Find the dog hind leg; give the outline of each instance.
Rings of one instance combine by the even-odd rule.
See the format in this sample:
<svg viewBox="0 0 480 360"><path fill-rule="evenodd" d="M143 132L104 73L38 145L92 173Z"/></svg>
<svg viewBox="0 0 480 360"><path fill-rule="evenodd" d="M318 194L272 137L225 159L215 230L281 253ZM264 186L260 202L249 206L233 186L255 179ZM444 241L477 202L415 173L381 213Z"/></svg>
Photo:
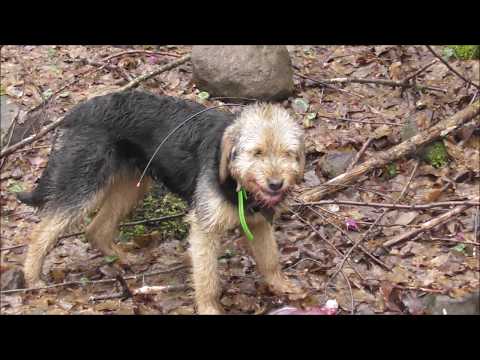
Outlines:
<svg viewBox="0 0 480 360"><path fill-rule="evenodd" d="M66 229L70 222L68 217L63 214L55 213L54 215L49 214L44 217L39 224L37 224L31 236L24 265L24 274L27 285L31 287L36 286L42 286L43 282L40 279L41 272L44 260L49 251L53 248L60 234Z"/></svg>
<svg viewBox="0 0 480 360"><path fill-rule="evenodd" d="M219 300L221 290L219 276L217 269L217 258L220 241L218 234L205 232L199 225L195 215L191 214L188 218L190 223L189 241L190 245L190 251L193 268L193 278L197 308L198 314L222 314L223 310Z"/></svg>
<svg viewBox="0 0 480 360"><path fill-rule="evenodd" d="M114 240L119 232L118 228L120 221L128 215L135 207L149 189L151 182L150 178L145 178L140 187L136 186L136 179L132 177L120 176L114 178L106 192L105 197L99 211L88 226L86 230L86 237L90 243L101 251L105 256L118 256L121 265L128 265L130 262L126 253L114 244Z"/></svg>

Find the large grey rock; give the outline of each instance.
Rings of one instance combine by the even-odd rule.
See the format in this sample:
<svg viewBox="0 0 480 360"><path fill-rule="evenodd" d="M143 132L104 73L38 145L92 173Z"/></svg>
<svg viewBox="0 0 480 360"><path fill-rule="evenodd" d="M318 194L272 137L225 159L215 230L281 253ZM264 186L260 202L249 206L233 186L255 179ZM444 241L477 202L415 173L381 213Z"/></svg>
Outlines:
<svg viewBox="0 0 480 360"><path fill-rule="evenodd" d="M0 126L2 132L6 132L9 128L14 119L18 112L18 106L14 102L10 101L6 95L2 95L0 98Z"/></svg>
<svg viewBox="0 0 480 360"><path fill-rule="evenodd" d="M196 86L201 90L206 91L213 96L238 97L244 97L262 100L282 100L288 97L293 91L293 72L289 54L285 46L243 45L241 46L193 46L192 51L193 77Z"/></svg>

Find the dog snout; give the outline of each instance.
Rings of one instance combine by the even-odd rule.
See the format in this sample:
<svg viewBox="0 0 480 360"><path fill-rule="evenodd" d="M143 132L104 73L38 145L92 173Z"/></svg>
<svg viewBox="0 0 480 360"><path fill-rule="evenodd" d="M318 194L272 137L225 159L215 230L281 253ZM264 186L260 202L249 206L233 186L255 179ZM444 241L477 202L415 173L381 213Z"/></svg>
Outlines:
<svg viewBox="0 0 480 360"><path fill-rule="evenodd" d="M267 182L268 182L268 184L269 190L273 191L277 191L281 189L283 185L284 181L283 179L275 178L269 178Z"/></svg>

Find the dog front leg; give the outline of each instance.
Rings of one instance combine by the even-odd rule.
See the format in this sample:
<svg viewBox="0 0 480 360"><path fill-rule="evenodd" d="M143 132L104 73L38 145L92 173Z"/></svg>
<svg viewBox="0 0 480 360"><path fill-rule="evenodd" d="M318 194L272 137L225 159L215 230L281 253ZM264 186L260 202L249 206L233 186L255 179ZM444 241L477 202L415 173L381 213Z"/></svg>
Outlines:
<svg viewBox="0 0 480 360"><path fill-rule="evenodd" d="M220 241L220 236L215 233L210 233L206 232L200 227L195 219L189 223L191 224L189 238L191 256L193 267L193 278L197 308L198 314L222 314L223 310L219 300L221 290L219 276L217 268L217 258Z"/></svg>
<svg viewBox="0 0 480 360"><path fill-rule="evenodd" d="M272 291L278 294L287 293L293 293L297 294L302 293L302 289L293 284L282 272L279 260L279 253L277 244L275 240L272 226L266 221L260 221L251 227L254 237L253 241L249 241L250 246L259 272L263 275L267 283Z"/></svg>

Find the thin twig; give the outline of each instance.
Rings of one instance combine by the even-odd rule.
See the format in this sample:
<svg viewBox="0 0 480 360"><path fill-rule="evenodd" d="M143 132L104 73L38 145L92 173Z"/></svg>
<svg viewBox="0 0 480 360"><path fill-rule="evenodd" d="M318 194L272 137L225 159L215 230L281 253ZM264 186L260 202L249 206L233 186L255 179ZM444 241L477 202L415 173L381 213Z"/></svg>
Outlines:
<svg viewBox="0 0 480 360"><path fill-rule="evenodd" d="M435 52L431 46L427 45L426 44L427 49L447 67L451 71L461 79L468 85L472 85L478 89L480 89L480 85L476 84L470 80L467 79L461 74L457 71L446 61L439 55Z"/></svg>
<svg viewBox="0 0 480 360"><path fill-rule="evenodd" d="M373 229L377 223L381 220L388 210L384 208L384 211L379 215L375 221L370 227L363 235L347 252L338 267L334 274L331 276L330 281L336 276L343 267L346 261L355 248L364 240L366 239ZM409 186L416 172L419 165L419 160L415 164L415 165L409 178L396 202L397 203L401 201Z"/></svg>
<svg viewBox="0 0 480 360"><path fill-rule="evenodd" d="M394 87L409 88L414 87L420 90L424 89L446 93L446 90L434 87L422 85L407 83L403 81L398 81L379 79L371 79L349 78L345 77L341 78L323 79L313 79L299 73L295 73L295 75L305 78L323 85L334 84L346 84L350 83L371 84L390 86Z"/></svg>
<svg viewBox="0 0 480 360"><path fill-rule="evenodd" d="M413 74L402 80L404 82L408 82L412 79L419 75L419 74L423 72L436 63L437 63L437 60L433 60L433 61L423 67L415 72Z"/></svg>
<svg viewBox="0 0 480 360"><path fill-rule="evenodd" d="M350 244L354 244L354 242L351 238L346 232L333 222L331 221L326 217L319 213L314 209L310 207L308 207L311 211L335 228L339 231L346 237ZM369 257L375 262L381 266L391 272L391 268L389 266L373 255L362 245L360 244L358 247L363 253Z"/></svg>
<svg viewBox="0 0 480 360"><path fill-rule="evenodd" d="M480 246L480 243L471 241L465 241L449 238L437 238L433 237L431 238L421 239L419 240L432 241L440 241L457 243L466 244L476 246Z"/></svg>
<svg viewBox="0 0 480 360"><path fill-rule="evenodd" d="M364 120L339 117L317 114L317 117L322 118L326 118L332 120L343 121L359 123L367 124L380 125L401 126L405 125L402 123L397 124L397 123L386 122L376 121L368 121Z"/></svg>
<svg viewBox="0 0 480 360"><path fill-rule="evenodd" d="M296 72L295 71L294 75L306 79L323 86L323 87L327 87L332 89L338 91L346 93L350 95L353 95L361 98L365 98L365 96L357 93L355 92L351 92L344 89L333 86L332 85L322 81L314 79L300 73Z"/></svg>
<svg viewBox="0 0 480 360"><path fill-rule="evenodd" d="M190 60L191 56L187 55L177 60L163 66L151 72L138 77L133 80L129 83L117 90L118 91L123 91L131 89L137 87L140 83L145 81L161 73L169 70L180 65L185 63Z"/></svg>
<svg viewBox="0 0 480 360"><path fill-rule="evenodd" d="M424 223L418 228L408 232L403 233L392 239L385 242L382 247L386 248L407 240L416 236L426 231L431 229L436 226L444 223L454 217L460 214L464 211L474 205L465 205L459 206L435 218ZM474 200L478 201L478 197Z"/></svg>
<svg viewBox="0 0 480 360"><path fill-rule="evenodd" d="M94 284L112 283L118 280L115 278L111 278L107 279L96 280L80 281L73 281L56 284L49 285L38 287L19 289L6 290L0 291L0 294L7 294L21 292L26 292L38 290L43 290L53 288L69 286L75 285L84 286ZM159 270L155 271L142 273L124 277L125 280L129 280L136 279L143 277L147 277L156 275L168 273L180 270L189 267L186 265L180 265L169 269Z"/></svg>
<svg viewBox="0 0 480 360"><path fill-rule="evenodd" d="M346 171L350 171L358 162L365 152L372 141L374 139L371 137L370 136L356 155L354 159L352 161L348 166L346 170Z"/></svg>
<svg viewBox="0 0 480 360"><path fill-rule="evenodd" d="M369 207L380 208L401 209L418 210L422 210L434 208L439 207L446 207L464 205L479 206L480 202L473 201L469 200L465 201L456 201L436 202L425 204L416 204L408 205L404 204L388 203L374 203L353 201L343 200L319 200L321 201L313 202L300 203L293 205L296 206L329 205L331 204L342 205L354 206Z"/></svg>
<svg viewBox="0 0 480 360"><path fill-rule="evenodd" d="M289 211L302 222L307 225L324 241L340 256L344 256L342 252L336 248L336 246L327 239L309 222L302 217L297 213L291 210ZM348 260L347 262L348 264L359 277L359 278L363 280L364 278L356 269L350 261Z"/></svg>

